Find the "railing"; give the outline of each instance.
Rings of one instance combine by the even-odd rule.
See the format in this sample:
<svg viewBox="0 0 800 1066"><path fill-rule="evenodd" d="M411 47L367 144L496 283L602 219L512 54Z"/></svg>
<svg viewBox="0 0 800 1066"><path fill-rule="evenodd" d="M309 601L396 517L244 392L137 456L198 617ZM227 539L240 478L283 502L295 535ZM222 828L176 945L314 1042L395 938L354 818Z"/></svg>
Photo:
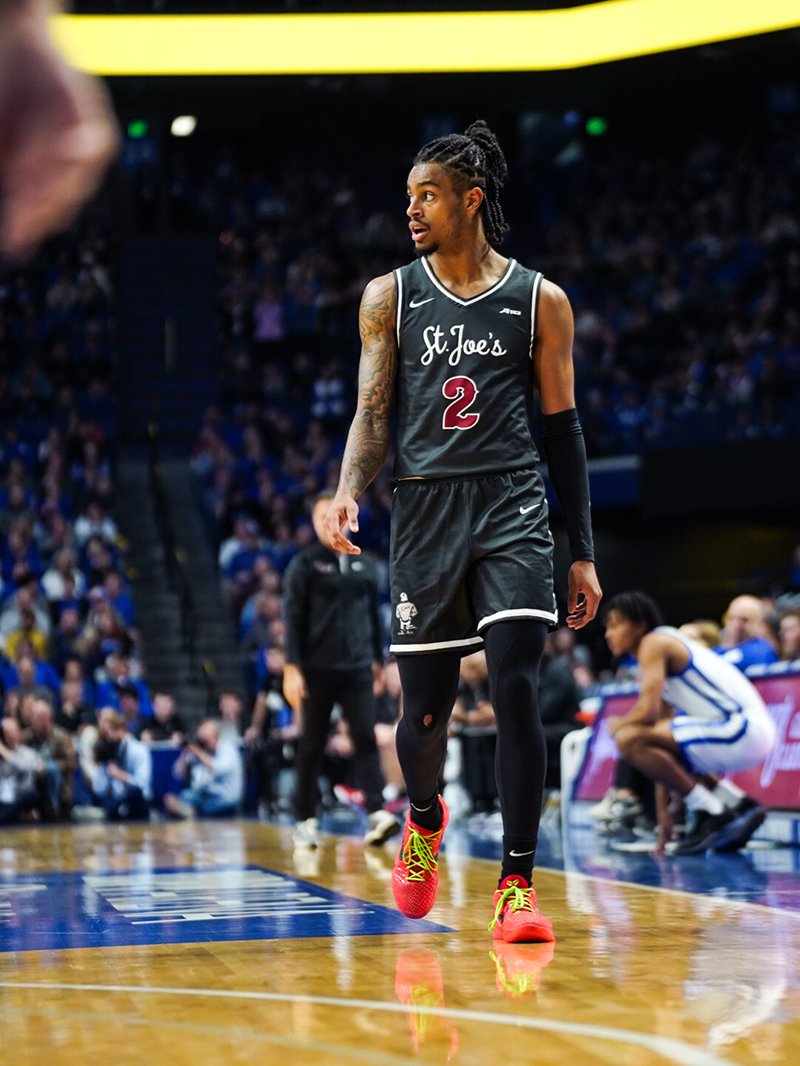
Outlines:
<svg viewBox="0 0 800 1066"><path fill-rule="evenodd" d="M148 428L149 442L149 485L160 539L164 549L167 573L170 587L178 596L180 615L181 643L189 658L191 674L196 676L205 687L207 712L211 712L215 705L215 688L216 666L210 658L199 661L198 648L198 627L197 612L190 570L190 557L176 535L168 504L159 449L160 427L156 421L151 421Z"/></svg>

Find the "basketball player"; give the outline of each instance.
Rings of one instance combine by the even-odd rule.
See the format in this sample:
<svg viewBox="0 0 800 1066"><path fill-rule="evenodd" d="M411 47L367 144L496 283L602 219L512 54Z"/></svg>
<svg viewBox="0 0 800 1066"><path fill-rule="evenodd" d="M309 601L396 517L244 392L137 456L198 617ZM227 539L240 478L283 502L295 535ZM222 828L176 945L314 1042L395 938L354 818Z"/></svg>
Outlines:
<svg viewBox="0 0 800 1066"><path fill-rule="evenodd" d="M393 652L398 658L405 710L397 730L397 750L411 805L392 879L398 908L408 917L423 917L434 904L438 883L438 853L449 813L437 790L446 748L448 719L457 696L460 656L485 646L491 699L497 719L496 771L504 826L502 872L492 906L494 939L553 941L552 924L538 912L531 882L546 767L545 741L537 706L537 679L548 626L556 621L547 503L528 421L534 382L539 390L549 471L565 515L573 559L569 577L568 624L577 629L595 617L601 594L594 567L585 449L574 401L571 308L562 290L497 251L506 228L498 194L507 176L505 158L492 131L479 121L462 134L436 139L420 149L408 177L408 219L418 260L367 285L359 312L362 347L357 411L348 436L338 491L326 518L327 535L336 551L359 552L341 530L358 531L358 497L381 468L389 450L392 409L396 402L397 428L391 564Z"/></svg>
<svg viewBox="0 0 800 1066"><path fill-rule="evenodd" d="M657 783L656 797L661 831L659 847L662 851L673 833L667 803L669 791L678 794L695 817L693 827L674 852L693 855L710 849L735 850L744 845L767 813L730 781L717 781L714 776L758 766L765 760L775 742L775 728L761 697L750 681L732 664L677 629L660 625L660 613L655 602L643 593L635 591L617 595L609 602L606 615L606 640L614 656L636 656L641 668L639 698L626 715L608 722L622 756Z"/></svg>

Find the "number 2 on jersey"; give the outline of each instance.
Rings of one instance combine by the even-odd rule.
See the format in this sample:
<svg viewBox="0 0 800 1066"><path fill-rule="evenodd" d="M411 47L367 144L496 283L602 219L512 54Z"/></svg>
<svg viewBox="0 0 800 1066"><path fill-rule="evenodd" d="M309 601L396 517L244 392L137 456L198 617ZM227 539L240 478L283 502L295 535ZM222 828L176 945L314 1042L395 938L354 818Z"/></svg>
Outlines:
<svg viewBox="0 0 800 1066"><path fill-rule="evenodd" d="M453 401L446 408L443 415L443 429L448 430L467 430L473 428L481 418L479 413L465 413L473 403L479 392L476 384L471 378L464 376L454 376L445 381L442 387L442 393L445 398Z"/></svg>

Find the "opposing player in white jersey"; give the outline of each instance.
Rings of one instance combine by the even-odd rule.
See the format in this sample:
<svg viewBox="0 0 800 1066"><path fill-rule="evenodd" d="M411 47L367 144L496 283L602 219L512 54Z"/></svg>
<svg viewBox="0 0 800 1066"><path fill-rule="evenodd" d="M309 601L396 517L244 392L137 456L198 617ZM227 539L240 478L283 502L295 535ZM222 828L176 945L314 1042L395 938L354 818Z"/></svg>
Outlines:
<svg viewBox="0 0 800 1066"><path fill-rule="evenodd" d="M766 759L775 741L775 728L763 701L753 684L735 667L698 642L670 627L660 625L660 612L653 599L637 591L619 594L609 602L606 615L606 640L614 656L636 656L641 668L639 698L627 714L608 724L622 756L656 782L662 849L673 832L668 807L668 793L677 793L695 816L693 825L674 853L692 854L711 849L734 850L742 847L765 818L765 811L729 781L718 781L716 776L758 766Z"/></svg>

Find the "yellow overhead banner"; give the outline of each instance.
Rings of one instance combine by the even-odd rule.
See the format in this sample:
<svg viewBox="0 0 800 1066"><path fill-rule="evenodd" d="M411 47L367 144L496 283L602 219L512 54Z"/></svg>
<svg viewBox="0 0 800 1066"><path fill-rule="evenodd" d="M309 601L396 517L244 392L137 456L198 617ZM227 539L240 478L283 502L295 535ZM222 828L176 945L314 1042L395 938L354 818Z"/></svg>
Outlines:
<svg viewBox="0 0 800 1066"><path fill-rule="evenodd" d="M800 0L611 0L562 10L462 13L283 15L163 15L117 16L60 15L53 18L53 34L67 57L79 68L102 75L203 75L470 72L567 69L781 30L800 25Z"/></svg>

